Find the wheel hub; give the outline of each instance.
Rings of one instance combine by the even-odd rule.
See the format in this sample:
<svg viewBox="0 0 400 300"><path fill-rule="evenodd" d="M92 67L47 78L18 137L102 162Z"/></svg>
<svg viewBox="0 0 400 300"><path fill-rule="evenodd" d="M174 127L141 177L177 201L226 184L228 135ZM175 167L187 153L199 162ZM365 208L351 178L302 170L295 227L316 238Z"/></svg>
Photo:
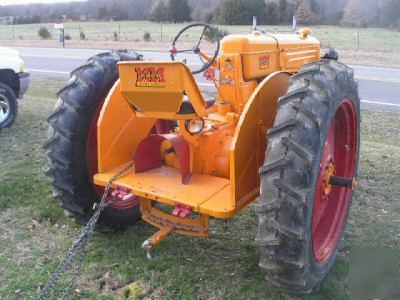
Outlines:
<svg viewBox="0 0 400 300"><path fill-rule="evenodd" d="M4 95L0 94L0 123L4 122L9 116L10 114L10 104L8 100Z"/></svg>
<svg viewBox="0 0 400 300"><path fill-rule="evenodd" d="M332 256L341 237L350 203L351 195L351 182L355 174L357 139L358 131L355 107L351 100L345 99L339 105L327 134L321 158L319 173L316 182L316 186L312 218L312 235L314 256L317 262L322 263ZM347 181L351 181L349 186Z"/></svg>
<svg viewBox="0 0 400 300"><path fill-rule="evenodd" d="M324 187L322 190L322 195L327 201L329 195L332 191L332 185L330 182L330 178L335 175L334 174L335 170L335 166L333 162L333 159L330 157L329 161L325 168L319 172L325 172L325 175L323 175L323 181Z"/></svg>

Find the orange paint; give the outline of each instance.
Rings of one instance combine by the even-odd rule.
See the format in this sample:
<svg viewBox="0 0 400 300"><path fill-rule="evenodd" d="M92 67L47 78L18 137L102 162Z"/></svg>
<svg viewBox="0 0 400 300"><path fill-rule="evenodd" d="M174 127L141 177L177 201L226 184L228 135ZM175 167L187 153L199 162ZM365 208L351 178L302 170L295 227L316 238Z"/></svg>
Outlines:
<svg viewBox="0 0 400 300"><path fill-rule="evenodd" d="M289 79L305 63L319 60L320 45L318 41L309 36L289 35L257 35L226 36L221 43L221 54L213 66L219 69L219 78L216 82L218 90L215 105L210 105L205 99L188 67L181 62L119 62L120 79L109 93L98 122L98 154L99 173L94 176L94 182L104 187L111 177L133 159L138 145L149 133L157 120L171 120L177 124L172 133L183 137L190 147L190 171L192 175L188 184L182 185L179 159L168 141L162 142L159 150L165 163L160 167L140 173L131 172L116 180L114 184L128 188L132 193L141 197L141 205L145 220L169 233L168 225L156 223L157 217L168 220L169 215L161 214L149 204L151 200L174 206L178 203L192 207L194 213L200 213L200 219L191 225L171 216L170 221L187 226L195 226L196 230L192 235L206 235L208 215L218 218L230 218L258 196L260 183L258 171L263 162L268 141L265 133L273 126L278 98L286 93ZM202 118L205 125L199 134L191 135L185 128L186 120ZM208 60L208 56L201 51L201 56ZM191 234L182 230L182 234Z"/></svg>

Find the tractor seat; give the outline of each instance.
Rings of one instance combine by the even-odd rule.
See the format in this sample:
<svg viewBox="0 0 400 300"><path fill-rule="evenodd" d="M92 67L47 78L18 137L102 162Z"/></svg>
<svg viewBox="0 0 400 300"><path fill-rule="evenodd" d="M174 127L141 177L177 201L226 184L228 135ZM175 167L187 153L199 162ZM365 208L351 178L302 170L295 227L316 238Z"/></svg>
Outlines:
<svg viewBox="0 0 400 300"><path fill-rule="evenodd" d="M185 96L181 104L178 114L194 114L195 112L195 111L191 103L187 97ZM205 99L206 107L208 108L212 107L215 103L215 98L210 98L212 99Z"/></svg>

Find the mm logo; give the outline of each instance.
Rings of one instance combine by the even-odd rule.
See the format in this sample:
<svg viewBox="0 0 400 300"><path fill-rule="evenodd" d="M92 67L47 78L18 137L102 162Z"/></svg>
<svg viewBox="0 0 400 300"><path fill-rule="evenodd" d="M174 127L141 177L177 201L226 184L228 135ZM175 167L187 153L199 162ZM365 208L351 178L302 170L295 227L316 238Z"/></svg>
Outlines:
<svg viewBox="0 0 400 300"><path fill-rule="evenodd" d="M268 55L261 55L263 56L259 56L259 67L260 69L269 68L270 64L270 56Z"/></svg>
<svg viewBox="0 0 400 300"><path fill-rule="evenodd" d="M137 74L137 77L136 86L141 87L165 87L166 85L165 77L164 76L164 72L165 68L163 67L156 68L154 67L146 67L142 68L140 67L136 67L135 70Z"/></svg>

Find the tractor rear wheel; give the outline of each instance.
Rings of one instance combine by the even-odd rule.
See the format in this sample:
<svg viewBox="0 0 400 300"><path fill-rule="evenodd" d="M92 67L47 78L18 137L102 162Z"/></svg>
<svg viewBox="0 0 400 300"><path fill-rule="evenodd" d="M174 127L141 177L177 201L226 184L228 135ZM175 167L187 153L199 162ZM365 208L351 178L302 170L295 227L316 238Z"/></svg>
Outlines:
<svg viewBox="0 0 400 300"><path fill-rule="evenodd" d="M358 163L360 134L360 104L357 87L352 70L344 65L332 60L324 60L305 65L299 73L290 79L288 93L279 99L277 114L273 126L268 133L268 144L264 166L260 168L261 184L261 193L257 209L259 217L259 229L256 241L261 250L260 266L267 271L267 279L273 284L289 294L299 294L308 293L318 288L334 263L339 243L342 237L352 196L352 188L333 185L331 179L333 175L347 178L351 180L356 176Z"/></svg>
<svg viewBox="0 0 400 300"><path fill-rule="evenodd" d="M47 153L50 167L47 174L51 177L56 197L60 199L60 204L70 216L74 217L77 223L85 225L93 213L93 203L98 202L104 190L93 184L92 177L97 171L97 122L101 109L110 90L119 77L117 67L117 62L127 60L132 61L141 59L140 55L125 51L116 51L99 54L89 59L86 65L81 66L72 72L69 84L58 92L58 99L54 111L48 119L49 126L48 139L44 147ZM104 210L98 222L98 229L105 231L125 227L140 219L140 211L136 201L126 202L116 203Z"/></svg>

